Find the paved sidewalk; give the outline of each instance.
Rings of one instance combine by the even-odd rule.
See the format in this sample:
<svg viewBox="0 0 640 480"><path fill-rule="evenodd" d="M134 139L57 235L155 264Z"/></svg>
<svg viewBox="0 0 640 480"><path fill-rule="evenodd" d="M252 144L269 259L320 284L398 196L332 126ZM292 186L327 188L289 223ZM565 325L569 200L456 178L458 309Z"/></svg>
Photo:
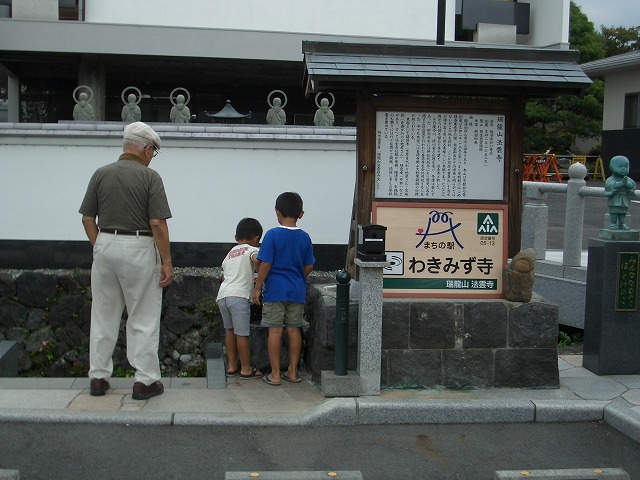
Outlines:
<svg viewBox="0 0 640 480"><path fill-rule="evenodd" d="M226 388L208 389L206 378L164 378L165 393L145 401L131 399L132 379L114 378L110 381L112 389L103 397L90 397L88 378L0 378L0 421L191 425L330 425L494 423L598 421L603 420L640 443L640 375L614 376L598 376L581 367L582 359L580 355L559 356L560 389L481 389L473 390L421 389L383 390L380 396L349 398L325 398L318 387L310 382L304 370L301 375L303 381L298 384L284 382L279 386L271 386L258 379L243 380L238 378L230 378Z"/></svg>

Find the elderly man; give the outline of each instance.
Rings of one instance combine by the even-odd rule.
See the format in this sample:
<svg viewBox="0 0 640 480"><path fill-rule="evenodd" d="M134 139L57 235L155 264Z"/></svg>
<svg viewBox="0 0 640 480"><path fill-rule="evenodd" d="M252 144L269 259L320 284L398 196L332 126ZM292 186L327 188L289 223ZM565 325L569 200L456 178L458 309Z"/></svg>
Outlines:
<svg viewBox="0 0 640 480"><path fill-rule="evenodd" d="M167 220L171 215L162 180L158 173L148 167L152 159L160 151L161 139L151 127L141 122L135 122L125 127L123 152L117 161L100 168L93 174L80 209L84 228L93 248L93 262L91 274L92 302L90 340L90 395L103 396L110 387L108 380L112 376L113 366L112 356L116 344L124 306L127 310L127 359L136 371L132 397L138 400L146 399L163 393L158 354L162 288L171 284L174 276L171 258Z"/></svg>

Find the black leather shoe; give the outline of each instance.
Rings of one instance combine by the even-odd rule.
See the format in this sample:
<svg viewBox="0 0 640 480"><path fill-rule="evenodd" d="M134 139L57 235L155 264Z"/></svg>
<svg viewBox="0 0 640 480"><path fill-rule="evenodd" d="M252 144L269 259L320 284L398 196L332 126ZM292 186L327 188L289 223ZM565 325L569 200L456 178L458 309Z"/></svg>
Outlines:
<svg viewBox="0 0 640 480"><path fill-rule="evenodd" d="M138 400L145 400L158 395L162 394L164 391L164 385L159 381L157 381L148 386L147 386L141 382L135 382L133 388L132 398Z"/></svg>
<svg viewBox="0 0 640 480"><path fill-rule="evenodd" d="M102 379L92 378L90 382L90 396L104 396L106 392L110 387L109 381Z"/></svg>

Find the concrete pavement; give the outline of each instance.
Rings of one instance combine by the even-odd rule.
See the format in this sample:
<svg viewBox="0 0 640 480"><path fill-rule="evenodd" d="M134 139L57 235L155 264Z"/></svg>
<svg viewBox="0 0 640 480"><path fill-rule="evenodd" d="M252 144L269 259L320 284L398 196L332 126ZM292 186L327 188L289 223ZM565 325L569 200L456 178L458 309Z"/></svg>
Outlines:
<svg viewBox="0 0 640 480"><path fill-rule="evenodd" d="M598 376L581 367L581 355L560 355L559 360L560 389L487 389L465 390L435 389L386 389L378 396L338 398L325 398L318 387L310 382L306 372L301 372L302 382L298 384L283 382L281 386L271 386L258 379L243 380L238 378L228 379L227 388L207 388L207 378L164 378L165 393L145 401L131 399L133 379L115 378L110 380L112 389L103 397L90 397L88 378L0 378L0 422L49 422L178 425L244 425L267 426L421 424L557 422L604 421L640 443L640 375Z"/></svg>

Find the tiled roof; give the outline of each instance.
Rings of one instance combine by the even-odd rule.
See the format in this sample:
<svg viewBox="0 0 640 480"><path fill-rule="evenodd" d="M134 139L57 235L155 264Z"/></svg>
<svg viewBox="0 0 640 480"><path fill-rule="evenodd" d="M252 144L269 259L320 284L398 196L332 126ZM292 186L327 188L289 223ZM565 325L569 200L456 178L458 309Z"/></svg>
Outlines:
<svg viewBox="0 0 640 480"><path fill-rule="evenodd" d="M640 50L636 50L630 52L585 63L580 65L585 73L591 76L597 76L604 75L631 68L640 68Z"/></svg>
<svg viewBox="0 0 640 480"><path fill-rule="evenodd" d="M342 52L317 51L313 48L305 53L306 72L309 80L317 90L322 90L322 83L342 84L353 83L374 83L381 84L396 83L456 85L481 85L522 87L526 88L580 90L592 82L575 61L575 55L568 51L531 50L483 48L466 49L461 47L409 47L402 49L382 48L377 55L373 49L349 52L347 45L341 44Z"/></svg>

